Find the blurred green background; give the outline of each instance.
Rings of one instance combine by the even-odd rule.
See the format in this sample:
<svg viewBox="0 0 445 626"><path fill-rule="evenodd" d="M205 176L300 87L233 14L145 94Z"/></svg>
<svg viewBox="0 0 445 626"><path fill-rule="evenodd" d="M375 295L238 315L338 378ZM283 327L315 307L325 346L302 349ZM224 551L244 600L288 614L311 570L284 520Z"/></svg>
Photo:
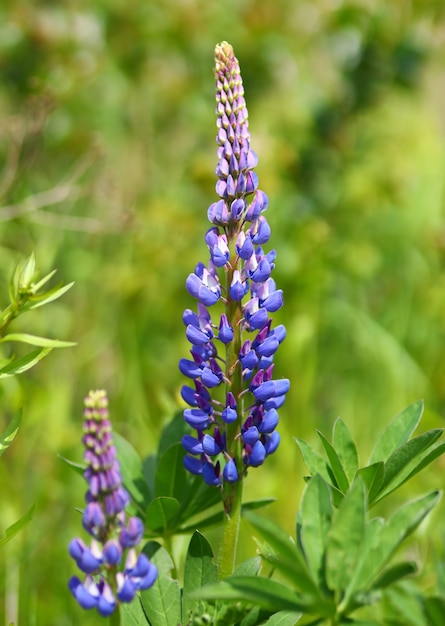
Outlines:
<svg viewBox="0 0 445 626"><path fill-rule="evenodd" d="M180 407L178 359L189 352L180 315L192 302L184 287L185 277L205 255L206 208L215 200L215 138L213 52L215 43L228 39L240 61L250 118L253 149L258 153L260 186L271 199L267 216L278 255L274 277L285 292L285 306L274 319L287 325L288 336L277 356L277 375L291 378L292 388L280 417L281 448L265 465L248 476L247 497L277 496L278 501L266 511L292 533L305 471L292 438L298 435L316 444L315 427L328 432L339 414L358 438L363 464L375 438L390 418L410 402L423 397L427 407L422 429L442 426L445 413L445 267L444 188L445 4L440 0L255 0L210 2L203 0L74 0L56 1L3 0L0 7L0 273L6 300L7 281L16 263L35 250L42 274L58 268L57 278L76 284L63 299L18 321L14 328L77 341L78 347L57 351L21 378L1 384L2 429L16 409L23 405L24 417L20 432L0 463L1 532L36 503L35 519L0 554L0 615L27 626L98 624L101 618L78 608L65 587L76 567L65 551L71 537L82 533L76 507L83 506L84 484L57 456L81 460L82 399L90 388L107 388L115 427L143 456L154 450L160 429ZM440 545L444 505L421 530L425 539L416 549L422 558ZM443 485L444 462L439 460L400 496L412 496ZM248 540L242 556L253 555L254 545ZM434 585L431 571L425 571L424 585Z"/></svg>

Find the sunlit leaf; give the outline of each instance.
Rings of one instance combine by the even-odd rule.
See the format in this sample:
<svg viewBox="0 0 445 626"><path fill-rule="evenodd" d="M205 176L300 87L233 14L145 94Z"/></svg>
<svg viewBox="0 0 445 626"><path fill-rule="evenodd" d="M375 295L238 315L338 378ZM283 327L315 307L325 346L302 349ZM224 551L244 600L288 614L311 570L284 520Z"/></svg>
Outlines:
<svg viewBox="0 0 445 626"><path fill-rule="evenodd" d="M346 493L349 487L349 482L342 464L337 452L334 448L326 438L320 431L317 431L327 455L332 473L335 480L336 486L344 493Z"/></svg>
<svg viewBox="0 0 445 626"><path fill-rule="evenodd" d="M22 410L19 410L17 414L13 418L8 425L6 429L0 436L0 456L2 456L5 451L9 446L15 437L18 431L20 424L22 416Z"/></svg>
<svg viewBox="0 0 445 626"><path fill-rule="evenodd" d="M339 418L334 422L332 444L335 449L339 459L346 474L349 483L352 483L358 468L358 454L356 446L347 425Z"/></svg>
<svg viewBox="0 0 445 626"><path fill-rule="evenodd" d="M34 513L35 505L33 505L26 514L13 524L6 529L5 536L0 539L0 547L7 543L27 524L31 521Z"/></svg>
<svg viewBox="0 0 445 626"><path fill-rule="evenodd" d="M30 369L51 352L53 348L39 348L41 349L35 350L20 358L13 360L6 365L0 368L0 378L6 378L20 374Z"/></svg>
<svg viewBox="0 0 445 626"><path fill-rule="evenodd" d="M329 588L337 591L344 590L348 585L361 552L364 537L366 502L364 486L361 480L357 479L353 484L334 516L328 535L326 554L326 578Z"/></svg>
<svg viewBox="0 0 445 626"><path fill-rule="evenodd" d="M379 461L386 461L393 452L407 441L416 428L420 421L423 411L423 401L418 401L408 406L391 421L379 438L375 446L368 464L372 464Z"/></svg>
<svg viewBox="0 0 445 626"><path fill-rule="evenodd" d="M22 342L31 345L40 347L55 348L70 347L76 345L76 342L65 341L47 338L24 333L13 333L6 335L0 339L0 342L5 342L9 341Z"/></svg>

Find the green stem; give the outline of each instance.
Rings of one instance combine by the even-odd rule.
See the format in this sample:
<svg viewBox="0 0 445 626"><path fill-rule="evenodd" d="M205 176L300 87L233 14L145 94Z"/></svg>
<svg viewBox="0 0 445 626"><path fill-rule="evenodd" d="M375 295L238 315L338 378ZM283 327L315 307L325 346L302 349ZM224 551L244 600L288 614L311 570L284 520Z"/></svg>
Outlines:
<svg viewBox="0 0 445 626"><path fill-rule="evenodd" d="M109 619L109 625L112 626L121 626L120 609L118 606L117 608L111 615Z"/></svg>
<svg viewBox="0 0 445 626"><path fill-rule="evenodd" d="M232 485L232 495L231 502L232 504L230 513L226 514L224 519L223 528L219 558L219 564L218 575L221 580L232 574L235 568L239 531L241 519L243 481L242 479Z"/></svg>

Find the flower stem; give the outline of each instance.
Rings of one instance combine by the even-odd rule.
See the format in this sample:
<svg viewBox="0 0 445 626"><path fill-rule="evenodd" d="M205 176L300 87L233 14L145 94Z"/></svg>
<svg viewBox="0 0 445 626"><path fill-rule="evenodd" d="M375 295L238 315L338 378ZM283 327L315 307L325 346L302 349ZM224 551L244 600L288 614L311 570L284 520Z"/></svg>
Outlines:
<svg viewBox="0 0 445 626"><path fill-rule="evenodd" d="M237 546L241 519L242 496L243 486L243 479L229 486L232 490L231 499L231 508L230 513L226 513L224 519L222 536L220 549L218 575L220 581L233 573L236 563Z"/></svg>
<svg viewBox="0 0 445 626"><path fill-rule="evenodd" d="M111 626L121 626L120 609L118 606L117 609L110 615L109 624Z"/></svg>

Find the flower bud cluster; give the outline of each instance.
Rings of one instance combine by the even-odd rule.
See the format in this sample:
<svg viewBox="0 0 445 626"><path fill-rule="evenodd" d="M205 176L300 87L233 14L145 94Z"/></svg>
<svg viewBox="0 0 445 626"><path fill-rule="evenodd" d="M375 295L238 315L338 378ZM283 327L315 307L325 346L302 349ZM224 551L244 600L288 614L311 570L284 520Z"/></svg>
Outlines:
<svg viewBox="0 0 445 626"><path fill-rule="evenodd" d="M267 209L268 201L266 194L258 189L258 179L253 169L257 164L257 157L250 147L248 117L239 65L230 45L224 42L216 47L215 59L218 162L216 191L220 198L208 208L208 217L212 225L205 237L210 257L207 266L200 262L186 280L186 288L198 301L197 312L186 309L183 315L187 338L191 345L191 359L180 359L179 370L193 381L193 386L182 386L182 397L189 406L184 412L184 419L197 433L183 437L185 467L194 474L201 474L206 483L216 486L237 481L245 474L247 467L261 465L267 456L275 451L279 443L277 411L284 401L289 385L288 379L273 379L274 356L286 333L284 325L273 327L270 315L283 305L283 291L277 288L271 274L275 265L276 251L265 252L263 247L270 239L270 228L263 212ZM223 311L210 316L209 308L219 303ZM233 438L241 442L241 446L233 446Z"/></svg>
<svg viewBox="0 0 445 626"><path fill-rule="evenodd" d="M95 608L103 616L111 615L119 603L132 602L137 590L149 589L154 583L157 576L157 569L144 554L137 555L135 548L142 539L144 528L142 521L136 517L127 518L125 510L130 500L129 494L123 486L120 470L112 437L112 428L108 416L108 403L106 393L101 390L90 392L85 401L83 437L85 469L84 476L88 484L85 507L82 518L83 527L92 538L88 546L81 538L75 538L70 542L69 552L79 568L86 575L83 583L76 575L69 580L69 588L82 608L87 609Z"/></svg>

